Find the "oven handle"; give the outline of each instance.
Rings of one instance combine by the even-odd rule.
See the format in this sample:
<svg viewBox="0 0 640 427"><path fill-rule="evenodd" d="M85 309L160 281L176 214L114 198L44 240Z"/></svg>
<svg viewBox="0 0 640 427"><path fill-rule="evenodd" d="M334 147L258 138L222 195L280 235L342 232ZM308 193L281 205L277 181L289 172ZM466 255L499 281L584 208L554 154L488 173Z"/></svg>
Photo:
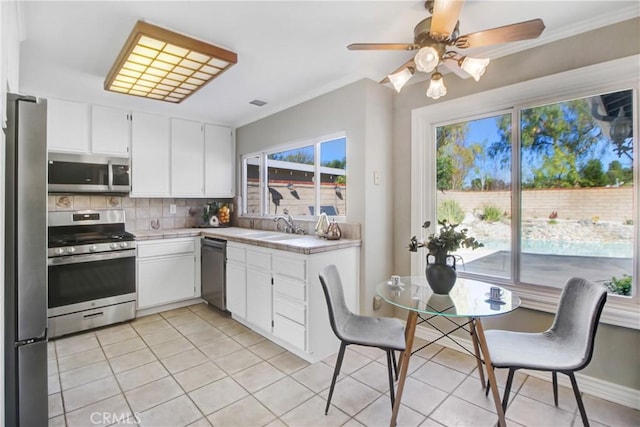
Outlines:
<svg viewBox="0 0 640 427"><path fill-rule="evenodd" d="M84 254L67 256L48 258L47 263L48 266L61 265L101 261L105 260L131 257L135 257L136 250L134 249L119 251L91 254Z"/></svg>

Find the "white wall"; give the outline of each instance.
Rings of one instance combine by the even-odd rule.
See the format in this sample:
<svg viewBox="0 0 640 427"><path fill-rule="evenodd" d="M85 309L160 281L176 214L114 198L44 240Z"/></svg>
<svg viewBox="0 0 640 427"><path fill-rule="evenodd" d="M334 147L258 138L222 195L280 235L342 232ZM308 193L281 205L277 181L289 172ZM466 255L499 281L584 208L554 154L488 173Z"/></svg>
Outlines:
<svg viewBox="0 0 640 427"><path fill-rule="evenodd" d="M244 154L255 152L277 145L284 144L344 131L347 137L347 182L348 187L347 210L347 221L360 223L362 231L360 301L360 312L370 313L376 284L390 276L393 257L391 253L392 185L391 155L392 117L392 91L370 80L361 80L344 87L237 129L236 134L236 151L239 159ZM373 171L380 172L381 185L373 185Z"/></svg>

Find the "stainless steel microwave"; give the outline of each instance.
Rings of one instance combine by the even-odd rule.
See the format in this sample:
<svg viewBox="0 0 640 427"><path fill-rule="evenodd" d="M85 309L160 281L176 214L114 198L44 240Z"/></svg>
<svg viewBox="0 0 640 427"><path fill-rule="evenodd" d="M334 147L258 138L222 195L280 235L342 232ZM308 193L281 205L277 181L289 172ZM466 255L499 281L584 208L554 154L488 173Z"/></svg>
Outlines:
<svg viewBox="0 0 640 427"><path fill-rule="evenodd" d="M131 189L129 159L87 155L48 153L48 192L111 193L128 193Z"/></svg>

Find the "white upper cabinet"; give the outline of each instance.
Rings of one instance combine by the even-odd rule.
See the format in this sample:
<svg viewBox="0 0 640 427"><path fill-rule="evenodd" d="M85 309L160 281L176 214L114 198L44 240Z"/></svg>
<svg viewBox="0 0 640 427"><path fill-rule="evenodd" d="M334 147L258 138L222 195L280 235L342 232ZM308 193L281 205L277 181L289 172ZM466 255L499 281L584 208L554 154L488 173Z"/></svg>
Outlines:
<svg viewBox="0 0 640 427"><path fill-rule="evenodd" d="M90 152L89 139L89 105L81 103L51 99L47 99L47 146L49 151L72 153L80 153L85 154Z"/></svg>
<svg viewBox="0 0 640 427"><path fill-rule="evenodd" d="M91 126L91 151L95 154L102 154L110 156L125 157L129 157L130 131L131 133L130 120L131 115L128 111L104 106L94 105L91 110L92 117Z"/></svg>
<svg viewBox="0 0 640 427"><path fill-rule="evenodd" d="M208 124L206 124L204 129L205 171L205 177L204 188L206 197L233 197L234 170L235 162L235 147L232 130L230 128Z"/></svg>
<svg viewBox="0 0 640 427"><path fill-rule="evenodd" d="M202 123L179 119L171 119L171 192L173 196L184 197L202 197L204 194L204 162L203 158L204 148L203 127Z"/></svg>
<svg viewBox="0 0 640 427"><path fill-rule="evenodd" d="M131 164L132 184L131 197L170 197L170 121L167 117L135 112L132 118Z"/></svg>

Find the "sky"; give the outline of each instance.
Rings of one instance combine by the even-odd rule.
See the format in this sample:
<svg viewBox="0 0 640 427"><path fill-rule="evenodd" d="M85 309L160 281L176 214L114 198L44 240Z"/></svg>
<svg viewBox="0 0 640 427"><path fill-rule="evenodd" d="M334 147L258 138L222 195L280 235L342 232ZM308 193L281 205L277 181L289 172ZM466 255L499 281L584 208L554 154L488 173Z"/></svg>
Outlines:
<svg viewBox="0 0 640 427"><path fill-rule="evenodd" d="M321 143L321 164L335 160L343 160L346 156L346 137L342 137L336 139L325 141ZM312 146L304 147L280 152L284 156L301 152L306 154L310 157L313 157L314 150Z"/></svg>

